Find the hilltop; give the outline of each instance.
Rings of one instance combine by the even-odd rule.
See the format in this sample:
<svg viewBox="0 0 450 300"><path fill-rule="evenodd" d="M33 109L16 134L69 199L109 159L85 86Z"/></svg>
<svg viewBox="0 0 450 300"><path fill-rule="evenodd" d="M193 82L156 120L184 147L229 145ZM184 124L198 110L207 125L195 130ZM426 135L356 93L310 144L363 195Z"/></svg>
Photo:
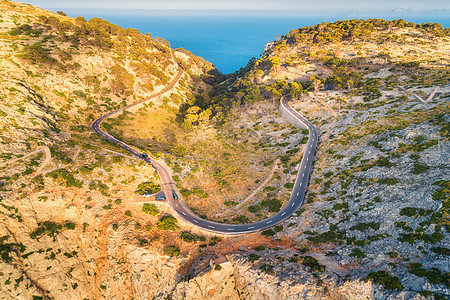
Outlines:
<svg viewBox="0 0 450 300"><path fill-rule="evenodd" d="M399 20L347 20L296 29L267 44L262 55L234 74L222 75L211 64L183 49L172 49L167 41L99 19L71 18L18 2L0 1L0 127L0 249L1 255L0 288L5 298L62 299L110 298L239 299L269 298L274 299L360 299L364 297L380 299L441 299L448 296L449 212L449 125L449 30L437 24L416 24ZM141 196L160 190L158 173L150 166L92 132L89 126L95 118L160 92L182 73L172 89L146 103L104 121L102 128L121 140L169 165L183 201L199 216L219 222L236 224L262 220L278 211L289 199L308 132L294 127L277 111L281 95L290 96L290 104L319 129L320 138L305 205L289 221L261 233L233 237L217 236L180 221L168 206ZM212 268L210 262L215 259L222 264Z"/></svg>

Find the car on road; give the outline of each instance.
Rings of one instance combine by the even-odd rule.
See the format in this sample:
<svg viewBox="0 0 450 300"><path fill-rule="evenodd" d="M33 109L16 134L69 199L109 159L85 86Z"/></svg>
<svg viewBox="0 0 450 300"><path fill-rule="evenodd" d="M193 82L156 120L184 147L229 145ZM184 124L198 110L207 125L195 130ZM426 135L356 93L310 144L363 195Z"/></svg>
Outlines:
<svg viewBox="0 0 450 300"><path fill-rule="evenodd" d="M142 153L142 158L146 158L149 156L145 153Z"/></svg>
<svg viewBox="0 0 450 300"><path fill-rule="evenodd" d="M177 200L178 198L177 194L176 194L175 190L172 190L172 195L174 200Z"/></svg>
<svg viewBox="0 0 450 300"><path fill-rule="evenodd" d="M156 195L155 200L165 200L165 196L164 193L163 193Z"/></svg>

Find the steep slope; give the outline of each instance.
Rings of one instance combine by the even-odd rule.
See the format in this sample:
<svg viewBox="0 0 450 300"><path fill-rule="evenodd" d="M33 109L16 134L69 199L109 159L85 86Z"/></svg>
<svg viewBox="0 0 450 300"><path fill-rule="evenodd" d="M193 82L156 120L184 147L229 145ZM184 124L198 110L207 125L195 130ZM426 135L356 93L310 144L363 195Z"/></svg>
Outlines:
<svg viewBox="0 0 450 300"><path fill-rule="evenodd" d="M448 285L448 145L448 30L432 24L421 25L396 21L344 21L295 30L267 46L264 55L236 74L225 76L216 73L210 64L181 49L171 49L165 41L99 20L73 19L24 4L2 0L0 39L1 46L0 165L0 288L4 298L67 299L105 298L142 299L160 298L219 299L343 299L440 298L449 296ZM292 105L321 129L321 136L306 204L289 222L258 234L227 238L208 235L171 217L171 210L162 203L149 203L141 194L159 190L158 177L153 168L129 156L116 145L109 144L91 132L88 126L95 117L162 91L181 67L185 72L174 88L149 104L106 121L103 127L119 138L167 161L187 203L203 216L224 222L243 223L260 219L279 210L288 199L307 133L294 128L276 112L280 96L290 94Z"/></svg>
<svg viewBox="0 0 450 300"><path fill-rule="evenodd" d="M282 94L289 94L293 99L291 104L320 129L320 139L306 205L284 227L262 233L276 240L294 240L293 252L267 250L251 252L246 255L254 266L241 278L252 278L251 270L269 273L271 284L263 288L261 283L254 285L243 279L245 287L256 294L261 292L268 297L311 298L320 294L322 298L331 298L350 281L354 290L361 279L377 284L372 287L361 285L360 289L373 294L378 299L425 296L439 299L449 296L448 242L449 238L449 181L448 166L449 154L448 99L449 31L438 24L416 24L398 20L349 20L298 29L267 45L263 57L253 60L235 77L229 78L227 88L219 85L215 87L215 101L225 106L244 104L250 106L255 102L276 101ZM293 281L311 281L297 293L290 294ZM314 280L303 274L285 273L290 270L308 270L318 279ZM316 285L314 292L308 289L313 281ZM288 175L296 171L295 167L286 170Z"/></svg>
<svg viewBox="0 0 450 300"><path fill-rule="evenodd" d="M89 126L96 116L149 96L163 89L177 73L180 65L184 70L184 75L172 91L181 97L191 90L192 81L212 68L212 65L182 49L174 50L164 41L141 34L136 30L122 28L100 19L85 21L82 17L74 19L27 5L9 1L0 1L0 82L1 86L0 123L0 215L1 266L0 283L3 297L11 299L36 297L60 299L110 298L114 295L124 298L151 298L171 290L178 275L181 258L170 264L164 256L165 247L175 245L184 253L189 253L191 246L179 239L179 233L157 229L158 218L142 211L142 203L134 204L135 191L147 186L150 181L159 182L154 169L129 156L115 145L107 143L90 131ZM148 289L147 284L162 271L165 279L158 288ZM166 207L152 209L162 214ZM163 102L161 97L155 100L155 106ZM138 278L147 278L142 284Z"/></svg>

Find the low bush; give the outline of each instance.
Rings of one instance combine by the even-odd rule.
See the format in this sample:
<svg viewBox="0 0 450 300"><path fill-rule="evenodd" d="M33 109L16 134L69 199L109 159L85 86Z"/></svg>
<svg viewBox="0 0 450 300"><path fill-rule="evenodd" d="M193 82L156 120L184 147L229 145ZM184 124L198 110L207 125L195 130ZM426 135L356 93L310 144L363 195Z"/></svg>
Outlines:
<svg viewBox="0 0 450 300"><path fill-rule="evenodd" d="M372 279L373 283L382 285L385 289L390 290L399 290L399 291L403 290L403 287L398 277L396 276L391 276L387 271L381 270L381 271L369 273L365 280L367 280Z"/></svg>
<svg viewBox="0 0 450 300"><path fill-rule="evenodd" d="M309 256L304 256L302 259L302 265L309 267L311 272L316 272L316 271L320 272L324 272L326 270L326 266L319 264L318 260L313 257Z"/></svg>
<svg viewBox="0 0 450 300"><path fill-rule="evenodd" d="M160 212L156 205L154 204L148 203L144 203L142 209L145 213L151 214L149 215L155 216L159 214Z"/></svg>
<svg viewBox="0 0 450 300"><path fill-rule="evenodd" d="M148 181L149 182L143 182L138 185L134 193L143 195L141 194L149 193L153 194L161 190L161 186L152 182Z"/></svg>
<svg viewBox="0 0 450 300"><path fill-rule="evenodd" d="M266 207L267 207L269 212L276 212L280 211L281 207L282 207L282 203L277 199L270 199L272 200L267 200L260 202L261 206Z"/></svg>
<svg viewBox="0 0 450 300"><path fill-rule="evenodd" d="M245 215L241 215L233 218L232 219L233 222L242 224L249 223L250 221Z"/></svg>
<svg viewBox="0 0 450 300"><path fill-rule="evenodd" d="M168 216L163 216L157 223L157 228L163 230L167 230L174 231L180 228L179 227L177 224L177 219L174 217L170 215L166 215Z"/></svg>
<svg viewBox="0 0 450 300"><path fill-rule="evenodd" d="M185 231L181 233L180 237L183 241L188 242L205 241L206 239L205 237L201 236L199 236L195 234Z"/></svg>
<svg viewBox="0 0 450 300"><path fill-rule="evenodd" d="M366 255L363 251L358 248L354 248L353 250L352 248L352 252L348 255L351 257L359 258L363 258L367 256Z"/></svg>
<svg viewBox="0 0 450 300"><path fill-rule="evenodd" d="M164 254L171 257L178 256L180 253L180 249L176 246L168 246L164 248Z"/></svg>

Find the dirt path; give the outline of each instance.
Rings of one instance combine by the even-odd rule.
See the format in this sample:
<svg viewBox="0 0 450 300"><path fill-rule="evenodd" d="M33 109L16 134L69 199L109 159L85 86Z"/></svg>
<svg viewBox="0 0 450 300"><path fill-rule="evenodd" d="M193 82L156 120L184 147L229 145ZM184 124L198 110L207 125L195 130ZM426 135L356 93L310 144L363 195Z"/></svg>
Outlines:
<svg viewBox="0 0 450 300"><path fill-rule="evenodd" d="M41 163L41 164L37 170L32 174L33 177L39 175L47 164L49 164L51 160L51 152L48 146L46 146L43 148L45 155L45 159L43 163Z"/></svg>
<svg viewBox="0 0 450 300"><path fill-rule="evenodd" d="M270 172L268 175L260 185L255 189L245 198L237 205L236 204L235 209L239 209L246 203L251 199L269 182L272 177L274 173L277 168L279 161L279 159L276 159Z"/></svg>
<svg viewBox="0 0 450 300"><path fill-rule="evenodd" d="M47 147L49 146L45 146L41 148L31 152L21 157L15 158L2 163L0 163L0 167L4 166L5 165L10 164L15 162L26 158L42 151L46 154L46 158L44 162L42 163L44 164L48 163L51 158L51 156L50 149Z"/></svg>
<svg viewBox="0 0 450 300"><path fill-rule="evenodd" d="M314 99L326 107L326 108L334 117L333 121L329 124L327 130L326 134L322 136L322 140L327 140L330 135L330 131L331 127L335 124L337 120L339 115L329 104L324 101L320 99Z"/></svg>
<svg viewBox="0 0 450 300"><path fill-rule="evenodd" d="M0 164L0 168L1 167L5 165L13 163L20 160L24 159L42 151L44 152L45 156L45 158L36 171L32 173L32 177L34 177L41 174L46 165L50 163L51 159L51 152L48 146L45 146L41 148L27 154L21 157L9 160Z"/></svg>
<svg viewBox="0 0 450 300"><path fill-rule="evenodd" d="M414 97L420 101L425 104L429 103L433 99L435 95L439 90L439 86L436 86L432 91L427 99L428 100L425 100L417 94L411 93L413 97ZM402 87L399 87L400 90L406 95L407 95L408 91Z"/></svg>
<svg viewBox="0 0 450 300"><path fill-rule="evenodd" d="M44 175L51 172L56 170L58 169L65 168L75 161L77 158L79 154L80 150L80 146L77 146L77 147L72 158L72 162L68 164L60 166L50 169L48 169L44 171L36 172L37 173L33 176L41 175Z"/></svg>

